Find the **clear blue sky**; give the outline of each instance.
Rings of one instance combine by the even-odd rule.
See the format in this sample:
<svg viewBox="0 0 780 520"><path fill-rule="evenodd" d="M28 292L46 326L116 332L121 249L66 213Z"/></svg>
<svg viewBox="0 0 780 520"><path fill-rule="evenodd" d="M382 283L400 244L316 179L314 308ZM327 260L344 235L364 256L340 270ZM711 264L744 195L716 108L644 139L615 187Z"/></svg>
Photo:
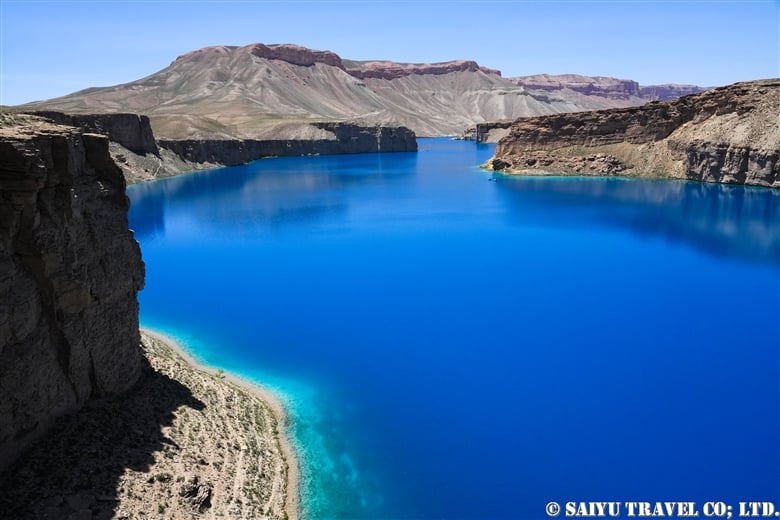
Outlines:
<svg viewBox="0 0 780 520"><path fill-rule="evenodd" d="M83 88L117 84L144 77L165 67L180 54L209 45L243 45L251 43L295 43L317 49L327 49L349 59L385 59L407 62L432 62L466 58L502 71L505 76L545 73L576 73L634 79L642 84L685 83L713 86L780 75L780 0L670 1L410 1L212 1L64 1L0 0L0 104L16 104L63 95Z"/></svg>

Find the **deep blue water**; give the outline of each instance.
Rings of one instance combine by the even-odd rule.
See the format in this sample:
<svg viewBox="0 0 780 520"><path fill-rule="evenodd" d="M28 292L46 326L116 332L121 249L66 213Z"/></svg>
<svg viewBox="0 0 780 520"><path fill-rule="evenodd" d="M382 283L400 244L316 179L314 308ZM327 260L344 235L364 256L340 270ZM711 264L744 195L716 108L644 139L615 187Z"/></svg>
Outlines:
<svg viewBox="0 0 780 520"><path fill-rule="evenodd" d="M440 139L424 139L419 153L269 159L130 187L131 218L147 267L146 289L140 294L142 323L180 338L204 362L265 382L283 395L293 416L293 433L304 460L304 500L308 518L415 519L502 519L545 518L544 507L549 501L704 501L780 500L780 190L680 182L577 178L495 178L476 167L492 155L493 147Z"/></svg>

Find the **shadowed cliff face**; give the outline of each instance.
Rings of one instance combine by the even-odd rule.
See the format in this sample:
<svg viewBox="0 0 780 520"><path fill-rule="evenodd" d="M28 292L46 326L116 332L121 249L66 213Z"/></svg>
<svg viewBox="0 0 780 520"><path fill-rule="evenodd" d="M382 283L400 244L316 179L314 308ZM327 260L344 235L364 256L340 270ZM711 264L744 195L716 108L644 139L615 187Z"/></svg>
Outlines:
<svg viewBox="0 0 780 520"><path fill-rule="evenodd" d="M499 141L494 159L488 163L492 169L521 174L526 173L537 174L545 172L580 175L615 175L671 178L780 187L780 128L777 124L777 108L780 104L780 81L774 79L741 83L684 97L672 102L654 102L640 107L517 119L512 125L507 135Z"/></svg>
<svg viewBox="0 0 780 520"><path fill-rule="evenodd" d="M8 118L0 122L0 449L0 469L34 437L45 430L52 418L82 406L90 398L123 392L132 386L140 375L141 361L139 345L137 292L143 287L144 271L139 247L127 225L128 202L122 173L110 157L107 138L27 117L18 125Z"/></svg>

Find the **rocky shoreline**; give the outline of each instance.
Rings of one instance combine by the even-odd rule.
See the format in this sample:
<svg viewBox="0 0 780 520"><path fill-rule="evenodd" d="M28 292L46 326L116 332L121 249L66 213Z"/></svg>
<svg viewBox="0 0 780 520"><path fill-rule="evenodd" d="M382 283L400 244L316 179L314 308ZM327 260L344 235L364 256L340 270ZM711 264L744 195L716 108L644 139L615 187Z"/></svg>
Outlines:
<svg viewBox="0 0 780 520"><path fill-rule="evenodd" d="M0 476L0 511L4 518L31 519L119 519L150 518L184 519L207 517L297 519L299 515L297 462L285 436L286 418L282 406L269 393L222 373L191 364L175 343L149 331L143 331L141 345L146 363L139 383L126 394L92 402L76 413L59 418L45 437L36 442L24 456Z"/></svg>
<svg viewBox="0 0 780 520"><path fill-rule="evenodd" d="M777 108L780 104L780 79L739 83L688 96L669 102L652 102L639 107L564 114L518 119L511 126L506 136L500 139L494 157L484 166L495 171L521 175L575 175L620 176L681 179L774 187L780 187L780 128L777 121Z"/></svg>

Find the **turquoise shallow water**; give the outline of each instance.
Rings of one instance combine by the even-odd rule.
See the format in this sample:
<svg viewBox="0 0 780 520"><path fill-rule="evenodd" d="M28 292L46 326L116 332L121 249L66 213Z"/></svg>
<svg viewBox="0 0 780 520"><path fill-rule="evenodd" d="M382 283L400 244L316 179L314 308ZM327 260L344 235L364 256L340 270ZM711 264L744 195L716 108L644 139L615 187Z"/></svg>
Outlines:
<svg viewBox="0 0 780 520"><path fill-rule="evenodd" d="M492 154L492 147L442 139L422 139L419 153L265 159L245 166L208 171L131 187L131 219L147 265L147 284L140 296L142 323L180 338L202 361L263 382L283 395L293 418L293 434L304 462L304 502L308 518L456 518L473 519L544 518L548 501L635 500L737 501L780 500L780 357L780 193L774 190L680 182L577 178L495 178L476 167Z"/></svg>

